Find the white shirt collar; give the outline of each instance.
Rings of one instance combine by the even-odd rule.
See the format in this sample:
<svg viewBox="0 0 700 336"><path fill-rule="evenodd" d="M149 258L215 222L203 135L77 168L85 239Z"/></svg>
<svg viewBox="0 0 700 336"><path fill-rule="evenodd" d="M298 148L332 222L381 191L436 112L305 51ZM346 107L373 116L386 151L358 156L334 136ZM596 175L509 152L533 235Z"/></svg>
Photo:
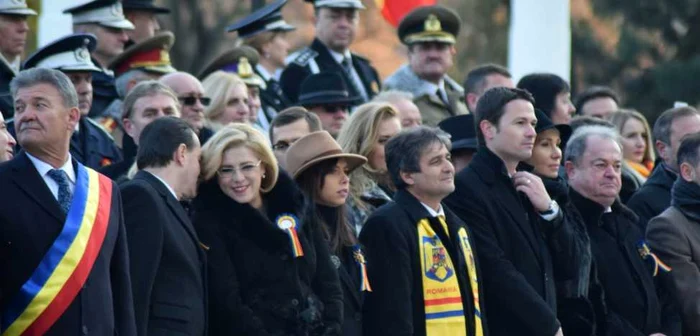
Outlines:
<svg viewBox="0 0 700 336"><path fill-rule="evenodd" d="M347 50L343 53L342 54L337 52L330 49L328 49L331 55L335 60L338 64L341 64L344 59L346 58L350 60L351 62L351 52L348 50Z"/></svg>
<svg viewBox="0 0 700 336"><path fill-rule="evenodd" d="M153 176L166 186L167 189L169 190L176 200L180 200L179 199L174 190L167 182L157 175L150 172L146 171L147 172Z"/></svg>
<svg viewBox="0 0 700 336"><path fill-rule="evenodd" d="M429 206L421 202L421 203L428 212L429 212L430 216L434 217L441 216L445 216L444 210L441 203L437 212Z"/></svg>
<svg viewBox="0 0 700 336"><path fill-rule="evenodd" d="M435 93L439 88L444 95L445 93L445 83L444 79L441 79L439 83L437 85L431 82L425 81L424 80L426 87L427 85L430 89L430 92Z"/></svg>
<svg viewBox="0 0 700 336"><path fill-rule="evenodd" d="M27 156L33 164L42 178L51 170L54 169L51 165L33 156L27 152L25 152ZM68 177L71 182L75 184L76 180L76 176L74 168L72 164L72 158L69 152L67 161L62 165L59 169L64 171Z"/></svg>
<svg viewBox="0 0 700 336"><path fill-rule="evenodd" d="M258 63L255 67L260 76L267 82L268 81L273 77L262 65Z"/></svg>

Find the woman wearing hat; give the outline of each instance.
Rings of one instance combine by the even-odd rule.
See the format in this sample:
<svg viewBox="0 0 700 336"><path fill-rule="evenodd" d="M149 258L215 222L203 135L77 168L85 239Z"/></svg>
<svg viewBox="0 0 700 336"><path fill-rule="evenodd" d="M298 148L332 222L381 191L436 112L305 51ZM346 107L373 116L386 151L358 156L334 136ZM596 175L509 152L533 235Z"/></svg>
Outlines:
<svg viewBox="0 0 700 336"><path fill-rule="evenodd" d="M650 127L645 117L640 113L636 111L623 109L611 115L610 120L615 126L620 135L622 146L624 162L622 170L622 187L620 193L620 198L623 203L627 202L634 192L645 183L654 167L655 160L655 156Z"/></svg>
<svg viewBox="0 0 700 336"><path fill-rule="evenodd" d="M301 191L287 174L281 171L264 135L249 125L235 124L224 127L205 144L202 151L202 182L193 205L195 213L193 222L202 244L208 252L209 318L209 335L340 335L342 304L342 294L337 273L333 265L322 229L314 218L308 215L310 207Z"/></svg>
<svg viewBox="0 0 700 336"><path fill-rule="evenodd" d="M248 89L246 85L237 75L220 71L215 71L204 79L203 84L204 89L211 98L211 102L204 110L207 126L215 132L225 126L232 123L249 123L249 100Z"/></svg>
<svg viewBox="0 0 700 336"><path fill-rule="evenodd" d="M338 137L338 142L345 152L357 154L368 158L368 162L355 171L351 175L352 184L350 197L347 203L350 209L349 218L358 235L366 218L378 207L388 202L395 191L387 170L384 154L384 146L389 139L401 131L401 127L399 114L392 105L384 103L369 103L360 106L345 123Z"/></svg>
<svg viewBox="0 0 700 336"><path fill-rule="evenodd" d="M344 310L343 336L362 335L362 321L361 321L363 293L371 290L366 272L364 256L359 246L352 227L348 224L345 204L349 194L350 180L348 176L352 171L367 162L366 158L359 155L343 153L342 149L327 131L318 131L305 136L294 143L286 153L286 167L309 200L315 204L315 216L322 223L321 228L330 247L334 264L338 271L343 292Z"/></svg>
<svg viewBox="0 0 700 336"><path fill-rule="evenodd" d="M562 160L562 146L565 145L572 132L570 126L563 124L555 124L543 111L535 109L537 124L536 129L537 135L530 159L520 164L517 170L528 170L541 178L550 197L558 203L565 217L565 225L572 225L576 234L577 240L575 246L581 262L575 267L578 269L577 276L572 279L559 279L555 270L555 277L558 300L558 317L561 323L565 335L590 335L595 321L593 310L587 298L589 290L589 279L591 275L591 261L590 240L583 220L570 202L568 196L568 186L564 179L558 175Z"/></svg>
<svg viewBox="0 0 700 336"><path fill-rule="evenodd" d="M576 109L571 101L570 86L565 80L555 74L547 73L535 73L524 76L518 83L517 87L526 90L532 94L535 100L535 108L542 110L551 121L555 124L569 124L576 110Z"/></svg>

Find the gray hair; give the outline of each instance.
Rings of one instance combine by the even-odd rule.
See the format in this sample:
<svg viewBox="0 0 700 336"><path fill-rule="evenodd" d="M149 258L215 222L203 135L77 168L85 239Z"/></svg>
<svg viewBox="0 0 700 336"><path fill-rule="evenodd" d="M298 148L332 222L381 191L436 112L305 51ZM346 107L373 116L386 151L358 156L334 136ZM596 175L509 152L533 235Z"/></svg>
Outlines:
<svg viewBox="0 0 700 336"><path fill-rule="evenodd" d="M58 70L45 68L34 68L21 71L10 83L11 96L16 97L19 89L30 87L40 84L47 84L53 86L60 94L64 106L69 108L78 107L78 97L73 84L69 78L62 72Z"/></svg>
<svg viewBox="0 0 700 336"><path fill-rule="evenodd" d="M117 93L120 98L124 99L128 93L128 87L129 83L133 80L137 84L143 81L151 79L143 70L137 69L131 69L117 77L115 80L115 86Z"/></svg>
<svg viewBox="0 0 700 336"><path fill-rule="evenodd" d="M565 155L565 161L571 161L576 165L580 164L580 160L583 156L587 148L587 139L594 136L613 141L622 149L622 145L619 133L613 128L597 125L592 125L590 126L581 126L575 131L566 144Z"/></svg>
<svg viewBox="0 0 700 336"><path fill-rule="evenodd" d="M375 96L372 100L372 102L395 103L402 99L410 101L413 101L414 97L412 93L406 91L396 90L387 90L389 91L384 91Z"/></svg>
<svg viewBox="0 0 700 336"><path fill-rule="evenodd" d="M670 109L663 112L657 119L653 127L653 133L654 139L662 142L670 146L671 131L671 127L674 120L695 115L700 115L700 112L694 108L689 106L679 107Z"/></svg>
<svg viewBox="0 0 700 336"><path fill-rule="evenodd" d="M130 118L132 114L135 103L138 99L148 96L153 96L161 94L171 97L175 103L179 118L180 106L179 101L176 94L167 86L155 80L147 80L136 85L125 98L122 107L122 118Z"/></svg>
<svg viewBox="0 0 700 336"><path fill-rule="evenodd" d="M420 158L424 151L430 146L434 144L443 144L449 151L451 147L450 135L440 129L426 126L419 126L414 128L404 130L389 140L385 147L385 158L389 174L395 186L399 189L404 189L407 185L401 177L400 172L420 172Z"/></svg>

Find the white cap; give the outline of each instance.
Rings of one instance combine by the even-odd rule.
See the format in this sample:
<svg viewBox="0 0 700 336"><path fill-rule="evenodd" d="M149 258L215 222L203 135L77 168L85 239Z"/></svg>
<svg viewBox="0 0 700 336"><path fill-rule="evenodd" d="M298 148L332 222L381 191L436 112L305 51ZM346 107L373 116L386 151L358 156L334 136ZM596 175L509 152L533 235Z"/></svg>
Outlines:
<svg viewBox="0 0 700 336"><path fill-rule="evenodd" d="M25 0L0 0L0 14L1 14L34 16L38 14L32 9L28 8Z"/></svg>
<svg viewBox="0 0 700 336"><path fill-rule="evenodd" d="M72 14L72 20L73 24L80 24L93 23L108 27L131 30L135 28L133 24L124 16L121 2L118 1L108 2L98 0L87 4L65 10L64 13L68 13Z"/></svg>

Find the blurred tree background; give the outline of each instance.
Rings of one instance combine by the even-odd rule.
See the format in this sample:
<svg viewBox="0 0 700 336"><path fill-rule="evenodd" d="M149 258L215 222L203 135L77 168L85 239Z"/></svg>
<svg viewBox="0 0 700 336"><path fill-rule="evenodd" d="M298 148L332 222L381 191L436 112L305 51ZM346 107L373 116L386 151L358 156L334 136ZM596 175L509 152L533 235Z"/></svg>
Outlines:
<svg viewBox="0 0 700 336"><path fill-rule="evenodd" d="M592 84L610 85L621 94L625 106L634 108L648 116L651 122L663 111L679 100L696 106L700 100L700 0L571 0L572 46L572 69L571 80L574 95ZM246 15L253 9L273 0L157 0L161 4L173 9L172 16L162 16L163 26L176 34L177 40L171 54L177 68L196 73L210 60L225 50L234 46L236 35L225 31L225 27ZM457 44L458 54L451 76L461 82L469 69L480 63L489 62L507 65L508 27L510 12L509 0L438 0L440 4L453 8L459 13L464 23ZM370 58L384 78L405 62L405 49L397 39L395 28L384 21L373 0L363 0L368 10L361 12L361 27L352 50ZM308 44L313 37L313 10L310 4L302 0L290 0L282 12L287 20L299 28L288 36L295 49Z"/></svg>

